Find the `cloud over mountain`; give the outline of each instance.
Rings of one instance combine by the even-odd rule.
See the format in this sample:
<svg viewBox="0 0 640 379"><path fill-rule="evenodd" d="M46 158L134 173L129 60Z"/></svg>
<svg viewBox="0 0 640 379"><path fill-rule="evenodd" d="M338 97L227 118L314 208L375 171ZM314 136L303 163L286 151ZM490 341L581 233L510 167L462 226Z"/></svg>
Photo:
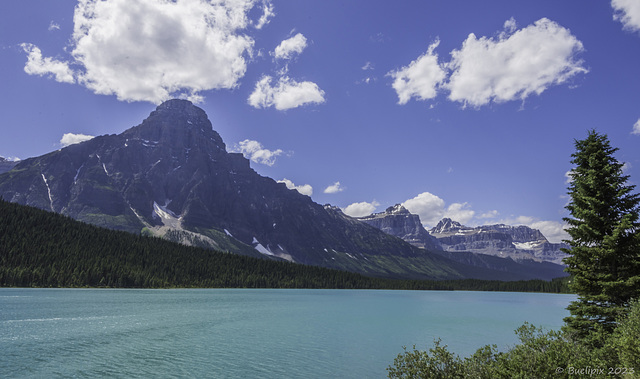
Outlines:
<svg viewBox="0 0 640 379"><path fill-rule="evenodd" d="M274 10L268 1L261 2L264 14L256 24L248 19L248 13L257 4L256 0L241 0L229 2L218 2L183 0L169 1L147 0L80 0L75 10L71 52L72 60L67 62L42 57L40 50L35 45L23 44L29 60L24 68L27 73L40 75L51 74L58 81L81 84L97 94L116 95L119 100L159 103L171 97L186 97L196 100L200 100L199 91L236 87L246 71L246 55L252 52L254 40L240 32L253 24L258 28L266 24Z"/></svg>
<svg viewBox="0 0 640 379"><path fill-rule="evenodd" d="M323 192L327 194L331 194L341 192L345 189L344 188L339 181L325 188Z"/></svg>
<svg viewBox="0 0 640 379"><path fill-rule="evenodd" d="M253 140L246 139L246 140L239 142L235 147L234 151L242 153L246 158L256 163L264 164L268 166L274 166L276 159L276 157L282 154L284 152L280 149L274 150L269 150L264 148L260 142Z"/></svg>
<svg viewBox="0 0 640 379"><path fill-rule="evenodd" d="M362 217L367 216L373 213L380 204L376 201L370 202L372 203L366 202L361 202L353 203L344 208L343 211L346 214L352 217Z"/></svg>
<svg viewBox="0 0 640 379"><path fill-rule="evenodd" d="M312 186L308 184L300 185L296 185L290 180L285 178L283 179L278 181L278 183L284 183L288 189L294 189L296 190L303 195L312 196L313 192L313 190Z"/></svg>
<svg viewBox="0 0 640 379"><path fill-rule="evenodd" d="M61 139L59 144L63 147L64 147L86 141L91 139L95 137L94 136L82 134L66 133L65 133Z"/></svg>

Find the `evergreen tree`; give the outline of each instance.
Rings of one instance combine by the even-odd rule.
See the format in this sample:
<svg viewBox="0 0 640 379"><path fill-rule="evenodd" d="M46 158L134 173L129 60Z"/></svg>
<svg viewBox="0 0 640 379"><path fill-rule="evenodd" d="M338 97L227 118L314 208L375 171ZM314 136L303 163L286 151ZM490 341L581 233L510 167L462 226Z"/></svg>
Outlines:
<svg viewBox="0 0 640 379"><path fill-rule="evenodd" d="M574 167L570 173L571 183L568 189L571 200L567 207L572 217L563 219L569 224L568 232L572 240L567 241L571 248L564 251L571 255L563 260L568 265L567 270L573 277L569 288L580 297L568 307L571 313L570 317L565 318L566 329L580 338L585 338L595 344L601 344L602 337L613 331L617 322L623 315L630 301L640 295L640 266L639 209L640 195L632 193L635 186L626 184L629 177L623 174L622 165L612 155L619 149L611 147L607 136L591 130L586 139L575 141L576 152L572 154Z"/></svg>

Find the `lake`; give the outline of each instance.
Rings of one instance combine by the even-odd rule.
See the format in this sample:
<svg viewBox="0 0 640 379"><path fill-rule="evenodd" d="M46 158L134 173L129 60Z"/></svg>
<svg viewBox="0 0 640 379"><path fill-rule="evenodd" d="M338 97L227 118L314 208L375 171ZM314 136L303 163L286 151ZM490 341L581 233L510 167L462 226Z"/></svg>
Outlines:
<svg viewBox="0 0 640 379"><path fill-rule="evenodd" d="M428 349L437 337L454 352L466 356L485 344L497 344L501 350L518 342L513 330L526 321L550 329L559 329L568 313L565 308L576 296L554 294L450 291L319 290L245 289L113 290L108 289L0 289L0 377L116 377L129 378L168 377L255 378L386 378L386 369L404 346Z"/></svg>

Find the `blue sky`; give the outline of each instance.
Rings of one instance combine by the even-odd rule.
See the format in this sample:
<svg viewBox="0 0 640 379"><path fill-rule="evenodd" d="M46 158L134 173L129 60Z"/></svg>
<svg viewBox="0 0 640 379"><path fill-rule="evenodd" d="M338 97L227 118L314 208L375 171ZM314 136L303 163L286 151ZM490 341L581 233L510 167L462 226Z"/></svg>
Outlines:
<svg viewBox="0 0 640 379"><path fill-rule="evenodd" d="M0 156L23 159L37 156L91 136L118 133L141 122L161 101L174 97L190 98L205 110L230 151L243 151L257 172L296 187L319 203L338 205L351 215L364 215L401 202L431 227L442 217L450 217L468 225L496 223L524 224L539 228L553 241L561 240L569 162L574 139L582 139L592 127L609 136L634 185L640 165L640 0L432 1L295 1L239 0L220 2L197 0L56 0L0 1Z"/></svg>

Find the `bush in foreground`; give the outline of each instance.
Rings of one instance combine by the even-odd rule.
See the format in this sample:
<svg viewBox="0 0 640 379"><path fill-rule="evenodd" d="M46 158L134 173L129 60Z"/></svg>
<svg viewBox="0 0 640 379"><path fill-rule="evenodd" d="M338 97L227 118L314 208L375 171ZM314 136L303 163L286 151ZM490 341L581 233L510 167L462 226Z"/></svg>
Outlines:
<svg viewBox="0 0 640 379"><path fill-rule="evenodd" d="M546 331L526 323L516 330L520 343L506 352L498 352L496 345L487 345L479 349L470 357L462 358L452 353L438 339L429 351L411 350L407 349L396 357L393 364L387 368L389 378L569 378L582 377L601 378L622 377L637 378L640 374L640 302L636 301L631 304L627 316L621 320L614 333L610 335L603 347L595 348L580 341L566 331Z"/></svg>

